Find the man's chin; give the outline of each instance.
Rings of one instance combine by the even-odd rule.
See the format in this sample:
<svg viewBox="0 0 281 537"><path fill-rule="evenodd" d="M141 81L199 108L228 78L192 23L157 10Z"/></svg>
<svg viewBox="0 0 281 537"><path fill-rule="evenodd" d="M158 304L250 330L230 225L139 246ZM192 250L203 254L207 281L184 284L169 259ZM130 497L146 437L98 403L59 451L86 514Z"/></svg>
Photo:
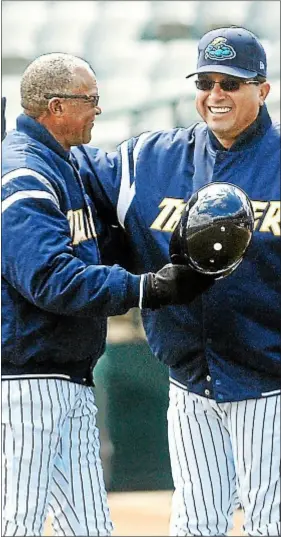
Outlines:
<svg viewBox="0 0 281 537"><path fill-rule="evenodd" d="M83 139L80 144L80 145L83 144L87 144L91 141L92 135L91 136L91 131L89 132L85 134L84 133Z"/></svg>
<svg viewBox="0 0 281 537"><path fill-rule="evenodd" d="M221 122L214 121L210 120L212 121L208 121L208 126L212 131L214 134L223 135L230 135L233 128L233 127L225 122L224 124Z"/></svg>

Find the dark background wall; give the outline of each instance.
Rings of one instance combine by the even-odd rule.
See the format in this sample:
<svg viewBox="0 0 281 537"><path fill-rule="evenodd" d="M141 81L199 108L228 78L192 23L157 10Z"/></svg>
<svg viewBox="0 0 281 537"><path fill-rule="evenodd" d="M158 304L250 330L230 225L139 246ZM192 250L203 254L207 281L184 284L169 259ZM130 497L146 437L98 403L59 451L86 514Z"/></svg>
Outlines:
<svg viewBox="0 0 281 537"><path fill-rule="evenodd" d="M168 380L168 368L159 362L151 353L145 341L108 345L107 351L100 361L95 371L95 377L102 447L102 454L108 491L164 490L173 488L170 467L167 434Z"/></svg>

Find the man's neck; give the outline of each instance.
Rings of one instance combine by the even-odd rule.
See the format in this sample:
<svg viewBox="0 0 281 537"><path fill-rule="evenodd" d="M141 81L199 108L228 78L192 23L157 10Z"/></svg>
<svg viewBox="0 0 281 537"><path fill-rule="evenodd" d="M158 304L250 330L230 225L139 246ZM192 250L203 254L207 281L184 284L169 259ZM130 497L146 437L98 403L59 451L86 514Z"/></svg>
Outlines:
<svg viewBox="0 0 281 537"><path fill-rule="evenodd" d="M70 151L71 148L67 142L66 142L64 134L60 132L57 126L52 124L52 122L48 120L48 117L38 117L40 118L36 118L36 121L46 128L48 131L58 143L62 146L65 151Z"/></svg>
<svg viewBox="0 0 281 537"><path fill-rule="evenodd" d="M255 136L259 134L271 124L271 120L268 114L265 106L260 109L259 113L254 121L247 126L243 131L239 133L234 137L226 138L217 134L209 129L209 134L214 144L216 149L221 150L237 150L241 149L251 142Z"/></svg>

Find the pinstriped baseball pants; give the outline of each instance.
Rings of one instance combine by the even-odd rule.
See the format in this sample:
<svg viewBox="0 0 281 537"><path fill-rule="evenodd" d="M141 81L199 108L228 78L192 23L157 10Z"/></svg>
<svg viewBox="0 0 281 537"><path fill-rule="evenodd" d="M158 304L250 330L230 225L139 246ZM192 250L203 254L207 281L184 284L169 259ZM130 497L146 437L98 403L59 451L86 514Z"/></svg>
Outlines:
<svg viewBox="0 0 281 537"><path fill-rule="evenodd" d="M280 395L231 403L219 403L192 393L170 383L170 403L168 411L168 428L169 444L172 472L175 489L172 502L172 511L170 523L170 536L225 535L232 527L233 503L236 487L245 514L244 531L249 535L280 536Z"/></svg>
<svg viewBox="0 0 281 537"><path fill-rule="evenodd" d="M96 426L96 407L92 388L62 380L61 379L36 379L6 380L2 382L2 529L4 536L39 536L43 534L44 524L48 511L54 516L54 535L79 536L111 535L112 525L110 518L99 452L100 447L98 430Z"/></svg>

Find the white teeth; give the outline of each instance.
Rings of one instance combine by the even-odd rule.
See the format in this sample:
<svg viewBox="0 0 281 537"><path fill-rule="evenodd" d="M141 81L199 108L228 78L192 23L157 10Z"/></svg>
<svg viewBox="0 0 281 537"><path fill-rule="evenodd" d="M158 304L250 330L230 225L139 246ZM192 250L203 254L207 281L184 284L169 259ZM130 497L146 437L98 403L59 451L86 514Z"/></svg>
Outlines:
<svg viewBox="0 0 281 537"><path fill-rule="evenodd" d="M211 112L214 114L217 114L226 113L232 110L231 109L230 107L209 107Z"/></svg>

